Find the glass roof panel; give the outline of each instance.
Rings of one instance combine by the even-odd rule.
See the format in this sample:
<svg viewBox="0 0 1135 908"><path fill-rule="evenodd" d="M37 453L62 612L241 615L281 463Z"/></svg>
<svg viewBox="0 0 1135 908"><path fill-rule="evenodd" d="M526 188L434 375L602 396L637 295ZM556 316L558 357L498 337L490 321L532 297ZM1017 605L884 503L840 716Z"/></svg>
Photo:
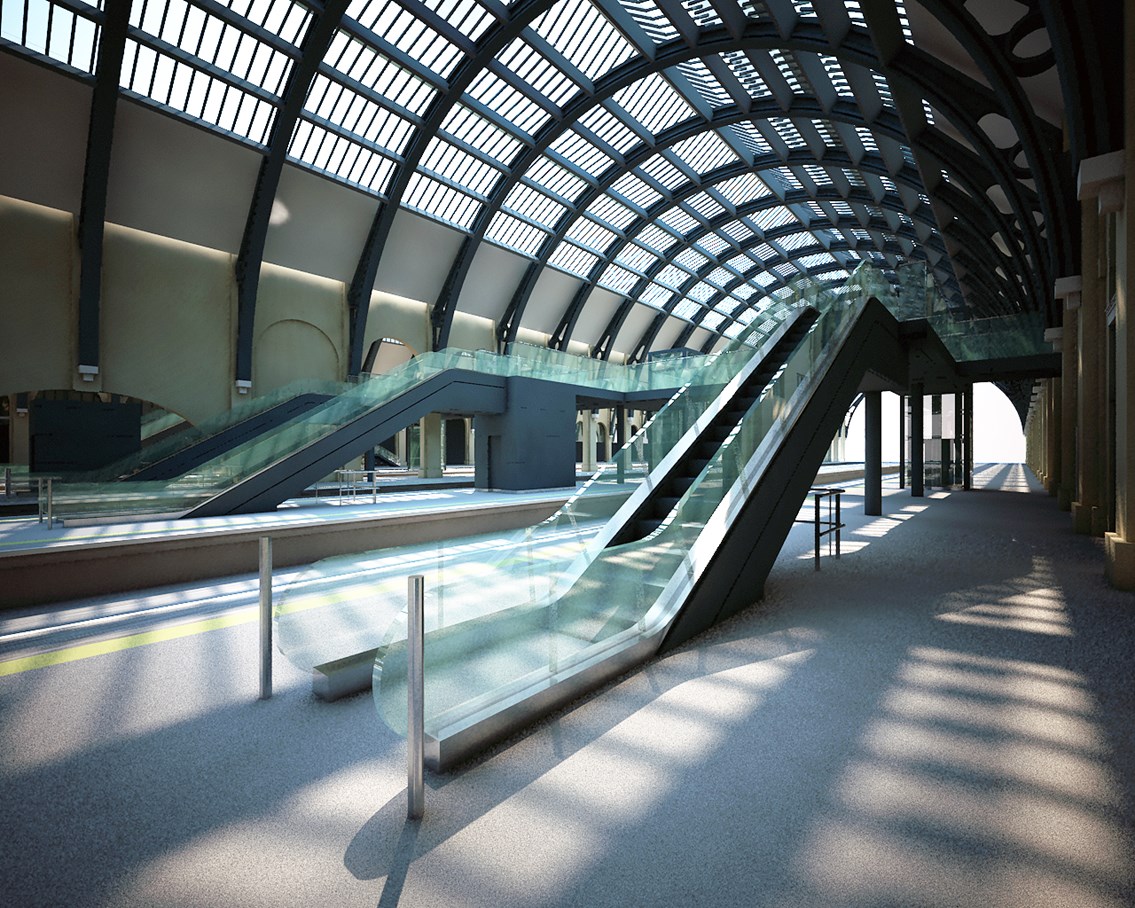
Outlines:
<svg viewBox="0 0 1135 908"><path fill-rule="evenodd" d="M463 105L457 103L449 112L442 124L442 130L452 137L461 141L488 156L504 164L508 164L519 152L523 146L521 142L501 128Z"/></svg>
<svg viewBox="0 0 1135 908"><path fill-rule="evenodd" d="M725 238L716 233L709 233L698 241L698 246L704 251L712 256L716 256L731 245Z"/></svg>
<svg viewBox="0 0 1135 908"><path fill-rule="evenodd" d="M749 202L772 195L772 193L761 179L755 173L747 173L715 185L715 191L730 202L735 207L741 206Z"/></svg>
<svg viewBox="0 0 1135 908"><path fill-rule="evenodd" d="M501 171L484 161L439 138L434 138L427 147L421 162L421 169L442 177L459 185L469 192L481 195L486 194L501 175ZM421 208L428 213L433 213L428 207Z"/></svg>
<svg viewBox="0 0 1135 908"><path fill-rule="evenodd" d="M638 298L638 302L648 305L654 308L660 308L672 295L672 291L656 282L652 281Z"/></svg>
<svg viewBox="0 0 1135 908"><path fill-rule="evenodd" d="M678 31L669 19L652 0L618 0L619 4L629 13L634 20L657 45L681 36Z"/></svg>
<svg viewBox="0 0 1135 908"><path fill-rule="evenodd" d="M484 69L475 77L467 90L467 95L495 111L510 122L519 130L529 135L535 134L541 126L550 119L550 113L529 97L502 79L490 69Z"/></svg>
<svg viewBox="0 0 1135 908"><path fill-rule="evenodd" d="M614 27L591 0L562 0L534 21L531 28L543 38L586 77L592 81L635 54L635 49Z"/></svg>
<svg viewBox="0 0 1135 908"><path fill-rule="evenodd" d="M417 116L423 115L436 93L434 88L404 67L386 57L368 45L340 30L334 36L324 60L324 64L336 70L360 85L365 86L395 106Z"/></svg>
<svg viewBox="0 0 1135 908"><path fill-rule="evenodd" d="M306 29L311 14L307 7L287 0L219 0L225 5L246 19L257 24L291 44L298 46Z"/></svg>
<svg viewBox="0 0 1135 908"><path fill-rule="evenodd" d="M673 316L687 321L692 319L702 308L697 302L687 299L682 299L673 308L671 312Z"/></svg>
<svg viewBox="0 0 1135 908"><path fill-rule="evenodd" d="M250 84L247 91L233 84L236 80L226 80L207 74L197 67L128 39L125 46L120 82L123 88L261 146L267 141L275 111L274 103L267 98L254 95Z"/></svg>
<svg viewBox="0 0 1135 908"><path fill-rule="evenodd" d="M705 281L719 288L724 288L727 283L736 276L731 271L723 267L718 267L705 277Z"/></svg>
<svg viewBox="0 0 1135 908"><path fill-rule="evenodd" d="M689 178L676 165L663 155L659 155L650 159L638 168L640 172L668 189L673 190L687 182Z"/></svg>
<svg viewBox="0 0 1135 908"><path fill-rule="evenodd" d="M656 136L669 127L693 116L695 112L676 90L661 75L654 73L615 93L613 100L635 120L651 133Z"/></svg>
<svg viewBox="0 0 1135 908"><path fill-rule="evenodd" d="M613 159L579 134L573 130L566 130L551 144L550 149L581 169L584 173L595 174L601 173L614 164Z"/></svg>
<svg viewBox="0 0 1135 908"><path fill-rule="evenodd" d="M462 34L474 40L478 39L496 20L491 6L476 0L426 0L422 5L434 11L445 21Z"/></svg>
<svg viewBox="0 0 1135 908"><path fill-rule="evenodd" d="M522 37L515 40L498 54L496 58L500 64L518 76L532 92L537 93L559 108L583 87L572 79L571 75L563 71Z"/></svg>
<svg viewBox="0 0 1135 908"><path fill-rule="evenodd" d="M98 27L91 17L97 15L96 7L77 0L68 4L69 8L42 0L4 0L0 5L0 38L87 74L94 73L97 56Z"/></svg>
<svg viewBox="0 0 1135 908"><path fill-rule="evenodd" d="M720 214L724 213L727 210L716 200L705 193L699 193L689 199L686 203L688 206L704 216L707 221Z"/></svg>
<svg viewBox="0 0 1135 908"><path fill-rule="evenodd" d="M645 271L648 266L658 258L658 254L639 245L634 241L623 246L614 260L627 269L640 273Z"/></svg>
<svg viewBox="0 0 1135 908"><path fill-rule="evenodd" d="M815 237L812 233L805 231L799 232L780 237L776 241L777 245L787 252L793 252L806 246L813 246L817 245L817 241Z"/></svg>
<svg viewBox="0 0 1135 908"><path fill-rule="evenodd" d="M720 137L716 132L707 132L692 137L676 144L672 148L672 152L689 166L696 174L704 174L728 164L735 163L739 160L736 154Z"/></svg>
<svg viewBox="0 0 1135 908"><path fill-rule="evenodd" d="M731 125L728 129L741 140L748 149L755 155L766 154L772 151L772 147L767 140L750 121Z"/></svg>
<svg viewBox="0 0 1135 908"><path fill-rule="evenodd" d="M640 177L633 172L628 172L613 183L611 189L615 193L640 208L645 210L662 199L662 195L653 187L644 182Z"/></svg>
<svg viewBox="0 0 1135 908"><path fill-rule="evenodd" d="M689 274L685 269L681 268L674 264L669 264L655 277L656 282L671 289L673 291L678 291L682 283L688 278Z"/></svg>
<svg viewBox="0 0 1135 908"><path fill-rule="evenodd" d="M466 230L470 228L480 206L481 202L455 188L419 172L412 175L408 183L405 198L406 206Z"/></svg>
<svg viewBox="0 0 1135 908"><path fill-rule="evenodd" d="M588 248L598 253L603 253L609 245L618 239L617 234L592 220L585 218L581 218L576 221L566 233L566 239Z"/></svg>
<svg viewBox="0 0 1135 908"><path fill-rule="evenodd" d="M714 108L726 107L734 102L730 94L722 85L720 81L709 69L701 59L695 59L682 62L678 64L678 70L695 89L703 100Z"/></svg>
<svg viewBox="0 0 1135 908"><path fill-rule="evenodd" d="M552 229L567 210L565 206L534 188L524 184L517 184L510 191L504 203L504 208Z"/></svg>
<svg viewBox="0 0 1135 908"><path fill-rule="evenodd" d="M703 281L696 283L686 294L686 297L700 303L704 306L710 299L720 294L720 290Z"/></svg>
<svg viewBox="0 0 1135 908"><path fill-rule="evenodd" d="M614 292L624 294L630 291L639 282L639 277L635 274L612 263L605 270L598 283Z"/></svg>
<svg viewBox="0 0 1135 908"><path fill-rule="evenodd" d="M603 107L596 107L579 119L579 126L593 133L597 137L620 153L625 153L639 144L641 140L638 135L623 121Z"/></svg>
<svg viewBox="0 0 1135 908"><path fill-rule="evenodd" d="M460 49L432 28L421 18L394 0L353 0L348 10L348 16L375 34L380 36L409 57L444 77L465 56Z"/></svg>
<svg viewBox="0 0 1135 908"><path fill-rule="evenodd" d="M796 260L797 264L808 270L824 265L829 265L837 260L829 253L825 252L804 256Z"/></svg>
<svg viewBox="0 0 1135 908"><path fill-rule="evenodd" d="M672 259L675 263L692 272L698 269L710 260L694 247L688 246Z"/></svg>
<svg viewBox="0 0 1135 908"><path fill-rule="evenodd" d="M569 243L560 243L550 258L549 263L552 267L556 267L578 276L586 276L590 270L598 260L598 256L594 254Z"/></svg>
<svg viewBox="0 0 1135 908"><path fill-rule="evenodd" d="M535 256L548 234L536 227L502 211L494 216L486 232L486 239L530 256Z"/></svg>
<svg viewBox="0 0 1135 908"><path fill-rule="evenodd" d="M648 224L637 234L636 241L660 253L664 252L674 241L673 235L656 224Z"/></svg>
<svg viewBox="0 0 1135 908"><path fill-rule="evenodd" d="M639 215L609 196L602 196L594 201L588 208L587 213L613 227L620 230L637 219Z"/></svg>
<svg viewBox="0 0 1135 908"><path fill-rule="evenodd" d="M724 314L717 312L709 312L701 322L701 327L710 330L717 330L726 317Z"/></svg>
<svg viewBox="0 0 1135 908"><path fill-rule="evenodd" d="M682 208L673 208L660 216L657 220L678 234L685 235L698 226L700 222Z"/></svg>
<svg viewBox="0 0 1135 908"><path fill-rule="evenodd" d="M527 172L526 179L545 188L559 197L570 200L577 198L587 188L587 183L578 176L565 168L549 157L543 157L532 166Z"/></svg>
<svg viewBox="0 0 1135 908"><path fill-rule="evenodd" d="M788 208L782 206L764 210L753 215L753 220L761 230L766 231L799 221L796 215Z"/></svg>

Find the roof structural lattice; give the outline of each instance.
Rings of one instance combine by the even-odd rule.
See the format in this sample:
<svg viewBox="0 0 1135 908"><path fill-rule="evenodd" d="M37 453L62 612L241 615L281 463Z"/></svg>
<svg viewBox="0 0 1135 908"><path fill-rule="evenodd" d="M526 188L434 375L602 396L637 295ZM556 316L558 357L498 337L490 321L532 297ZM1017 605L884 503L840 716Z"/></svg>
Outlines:
<svg viewBox="0 0 1135 908"><path fill-rule="evenodd" d="M580 284L567 310L538 318L555 324L552 345L581 341L605 357L631 310L653 312L631 355L644 357L669 319L683 322L675 347L702 329L708 349L752 320L770 298L806 283L832 284L869 261L894 285L920 281L936 305L963 319L1051 312L1053 279L1075 270L1078 224L1073 178L1078 160L1108 146L1108 117L1092 117L1093 75L1083 62L1093 28L1044 0L585 0L287 0L0 0L0 46L90 82L100 91L161 109L255 150L264 157L237 265L241 317L249 337L271 206L284 165L305 168L374 198L374 214L351 285L353 371L359 368L367 305L397 212L408 209L457 230L464 237L431 314L436 347L445 346L474 256L484 243L522 255L525 273L500 307L499 341L512 341L542 303L532 293L548 268L572 275ZM581 336L580 313L597 289L623 299L604 331Z"/></svg>

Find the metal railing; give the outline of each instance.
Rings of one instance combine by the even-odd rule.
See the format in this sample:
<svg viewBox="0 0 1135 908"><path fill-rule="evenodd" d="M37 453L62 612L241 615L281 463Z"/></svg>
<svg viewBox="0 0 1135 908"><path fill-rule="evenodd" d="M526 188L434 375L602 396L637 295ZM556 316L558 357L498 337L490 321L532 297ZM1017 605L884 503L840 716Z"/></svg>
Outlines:
<svg viewBox="0 0 1135 908"><path fill-rule="evenodd" d="M839 488L813 487L809 492L813 497L813 515L812 519L798 518L796 522L814 523L814 571L820 571L821 541L824 536L828 537L828 555L832 556L833 540L834 535L834 556L838 560L841 554L841 544L840 529L845 526L841 518L841 496L844 490ZM821 505L825 500L827 504L827 517L823 518Z"/></svg>

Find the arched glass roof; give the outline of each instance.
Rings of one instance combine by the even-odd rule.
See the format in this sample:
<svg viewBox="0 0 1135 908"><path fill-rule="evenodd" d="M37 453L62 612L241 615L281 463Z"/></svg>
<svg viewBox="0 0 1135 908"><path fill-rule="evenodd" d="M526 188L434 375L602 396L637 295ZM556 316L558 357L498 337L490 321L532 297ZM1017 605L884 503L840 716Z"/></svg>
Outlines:
<svg viewBox="0 0 1135 908"><path fill-rule="evenodd" d="M1068 169L1060 151L1062 126L1039 112L1035 94L1058 63L1045 6L1040 0L990 0L1000 19L959 0L518 0L132 0L117 83L124 95L215 131L266 154L280 147L288 161L373 196L377 211L355 279L355 293L370 292L395 212L409 209L460 231L468 238L434 307L435 341L443 346L473 257L482 243L507 248L528 260L528 271L500 320L501 341L516 337L543 269L559 270L662 316L727 337L753 318L765 299L802 281L840 281L866 260L896 284L915 271L947 309L967 318L1010 315L1051 306L1052 277L1073 252L1076 218L1068 209ZM99 72L100 31L115 0L0 0L0 42L87 81L114 77ZM555 344L567 344L588 294L581 291L561 318Z"/></svg>

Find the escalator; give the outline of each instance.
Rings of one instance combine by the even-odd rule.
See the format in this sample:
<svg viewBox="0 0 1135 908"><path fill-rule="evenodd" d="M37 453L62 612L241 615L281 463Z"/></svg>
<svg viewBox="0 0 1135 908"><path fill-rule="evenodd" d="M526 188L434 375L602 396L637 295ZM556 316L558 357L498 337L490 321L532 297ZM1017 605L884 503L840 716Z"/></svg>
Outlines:
<svg viewBox="0 0 1135 908"><path fill-rule="evenodd" d="M427 762L443 771L543 714L693 636L759 599L765 580L843 416L868 371L898 385L906 384L907 357L895 320L878 301L832 304L821 318L809 309L788 326L768 357L754 357L706 403L676 398L647 429L667 451L609 521L536 597L519 592L507 607L498 601L490 614L428 626L425 646ZM373 690L379 712L393 728L405 730L405 627L396 623L375 659ZM457 599L464 593L457 583L434 592L438 601Z"/></svg>
<svg viewBox="0 0 1135 908"><path fill-rule="evenodd" d="M380 446L381 442L430 413L497 414L505 412L509 382L515 379L554 382L581 390L630 391L679 388L705 357L625 366L540 348L535 353L521 349L504 356L484 351L446 350L424 354L383 375L367 377L321 400L310 397L294 412L264 409L261 426L249 419L245 432L232 414L225 417L234 421L214 442L207 439L190 469L178 471L189 459L187 452L177 466L158 469L127 484L104 481L63 482L55 486L55 513L65 517L91 517L120 514L194 518L269 511L334 471ZM115 480L124 472L116 467Z"/></svg>
<svg viewBox="0 0 1135 908"><path fill-rule="evenodd" d="M189 443L155 460L152 453L148 462L122 478L130 482L170 480L187 473L264 433L272 431L330 399L332 395L325 393L300 393L221 430Z"/></svg>

